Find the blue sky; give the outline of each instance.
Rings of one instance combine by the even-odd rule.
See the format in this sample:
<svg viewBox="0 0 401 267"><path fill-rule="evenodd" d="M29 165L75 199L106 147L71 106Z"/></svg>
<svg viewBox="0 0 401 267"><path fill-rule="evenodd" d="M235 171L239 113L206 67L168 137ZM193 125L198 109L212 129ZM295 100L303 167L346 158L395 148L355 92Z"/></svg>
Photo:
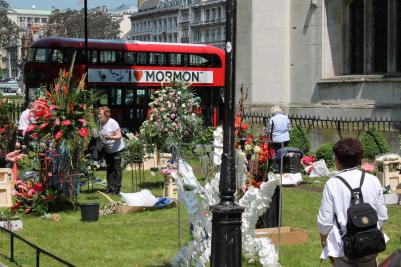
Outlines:
<svg viewBox="0 0 401 267"><path fill-rule="evenodd" d="M12 8L31 8L33 4L38 9L44 9L51 10L52 7L60 9L64 9L68 8L75 9L79 9L83 8L83 0L25 0L8 0L8 2ZM110 8L114 8L120 6L121 4L125 4L131 6L136 6L137 0L87 0L88 6L89 8L98 6L102 6L104 5Z"/></svg>

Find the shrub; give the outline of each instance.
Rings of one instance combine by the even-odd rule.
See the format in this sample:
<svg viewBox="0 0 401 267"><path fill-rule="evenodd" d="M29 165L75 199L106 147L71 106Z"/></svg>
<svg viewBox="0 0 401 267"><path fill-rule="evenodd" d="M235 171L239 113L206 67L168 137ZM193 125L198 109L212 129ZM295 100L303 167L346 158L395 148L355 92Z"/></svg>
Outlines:
<svg viewBox="0 0 401 267"><path fill-rule="evenodd" d="M144 144L139 140L137 140L133 139L128 141L125 149L123 152L124 165L133 163L142 162L144 158L145 152Z"/></svg>
<svg viewBox="0 0 401 267"><path fill-rule="evenodd" d="M333 144L329 143L327 143L319 146L316 152L316 158L317 160L324 159L328 168L334 168L335 166L334 156L333 149Z"/></svg>
<svg viewBox="0 0 401 267"><path fill-rule="evenodd" d="M362 144L364 149L364 153L363 157L366 158L370 159L374 159L376 155L383 153L389 152L390 148L389 149L389 145L384 137L383 133L381 132L376 128L371 128L361 136L360 140Z"/></svg>
<svg viewBox="0 0 401 267"><path fill-rule="evenodd" d="M310 139L308 134L305 129L299 126L296 126L291 130L290 135L290 141L289 146L291 147L298 148L302 150L304 154L308 153L310 149Z"/></svg>

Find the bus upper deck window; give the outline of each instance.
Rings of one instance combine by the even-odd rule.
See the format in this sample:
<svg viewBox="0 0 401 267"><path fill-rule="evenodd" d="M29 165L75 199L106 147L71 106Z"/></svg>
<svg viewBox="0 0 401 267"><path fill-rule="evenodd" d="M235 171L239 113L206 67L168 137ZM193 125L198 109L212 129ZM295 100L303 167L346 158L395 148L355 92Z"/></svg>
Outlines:
<svg viewBox="0 0 401 267"><path fill-rule="evenodd" d="M106 64L109 63L121 63L122 55L121 56L122 52L120 51L100 51L100 63Z"/></svg>
<svg viewBox="0 0 401 267"><path fill-rule="evenodd" d="M144 52L137 52L137 64L140 65L146 65L148 61L148 53Z"/></svg>
<svg viewBox="0 0 401 267"><path fill-rule="evenodd" d="M36 52L36 48L30 48L28 53L27 62L34 62Z"/></svg>
<svg viewBox="0 0 401 267"><path fill-rule="evenodd" d="M136 52L125 52L124 55L124 63L130 65L134 65L136 61Z"/></svg>
<svg viewBox="0 0 401 267"><path fill-rule="evenodd" d="M35 62L45 63L46 61L46 59L48 55L48 49L42 48L37 48L34 59L34 63Z"/></svg>
<svg viewBox="0 0 401 267"><path fill-rule="evenodd" d="M169 53L168 56L168 64L172 66L178 66L182 64L182 54L173 53Z"/></svg>
<svg viewBox="0 0 401 267"><path fill-rule="evenodd" d="M60 50L56 49L54 49L51 56L51 62L54 63L63 63L63 54Z"/></svg>

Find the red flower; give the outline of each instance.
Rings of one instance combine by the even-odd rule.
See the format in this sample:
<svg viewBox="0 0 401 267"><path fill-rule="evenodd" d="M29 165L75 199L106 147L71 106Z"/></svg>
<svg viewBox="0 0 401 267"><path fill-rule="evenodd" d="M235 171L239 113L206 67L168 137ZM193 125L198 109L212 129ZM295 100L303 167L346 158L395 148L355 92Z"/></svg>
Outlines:
<svg viewBox="0 0 401 267"><path fill-rule="evenodd" d="M6 128L4 127L2 128L0 128L0 133L5 133L6 132Z"/></svg>
<svg viewBox="0 0 401 267"><path fill-rule="evenodd" d="M27 214L31 213L32 209L31 207L24 209L24 213Z"/></svg>
<svg viewBox="0 0 401 267"><path fill-rule="evenodd" d="M55 125L58 125L56 126L60 125L60 120L61 119L57 118L55 120Z"/></svg>
<svg viewBox="0 0 401 267"><path fill-rule="evenodd" d="M41 129L41 130L47 127L49 123L47 122L42 123L40 126L39 124L39 129Z"/></svg>
<svg viewBox="0 0 401 267"><path fill-rule="evenodd" d="M43 191L43 187L41 183L36 183L34 186L34 190L39 191L37 192L42 192Z"/></svg>
<svg viewBox="0 0 401 267"><path fill-rule="evenodd" d="M65 120L61 122L61 125L64 126L68 126L72 124L73 123L69 120Z"/></svg>
<svg viewBox="0 0 401 267"><path fill-rule="evenodd" d="M85 137L89 136L89 132L87 128L82 128L79 130L79 134L81 137Z"/></svg>
<svg viewBox="0 0 401 267"><path fill-rule="evenodd" d="M30 136L34 139L38 137L38 133L34 133Z"/></svg>
<svg viewBox="0 0 401 267"><path fill-rule="evenodd" d="M55 134L55 139L56 141L60 139L62 137L63 133L61 130L59 131Z"/></svg>
<svg viewBox="0 0 401 267"><path fill-rule="evenodd" d="M69 105L70 107L70 112L73 114L75 114L74 107L73 101L72 103L71 101Z"/></svg>
<svg viewBox="0 0 401 267"><path fill-rule="evenodd" d="M235 128L239 128L241 124L241 118L237 116L235 118Z"/></svg>
<svg viewBox="0 0 401 267"><path fill-rule="evenodd" d="M242 123L241 126L241 130L246 131L249 127L249 125L245 123Z"/></svg>
<svg viewBox="0 0 401 267"><path fill-rule="evenodd" d="M21 202L17 201L16 201L14 205L13 205L11 209L13 210L11 211L14 211L18 209L21 205Z"/></svg>

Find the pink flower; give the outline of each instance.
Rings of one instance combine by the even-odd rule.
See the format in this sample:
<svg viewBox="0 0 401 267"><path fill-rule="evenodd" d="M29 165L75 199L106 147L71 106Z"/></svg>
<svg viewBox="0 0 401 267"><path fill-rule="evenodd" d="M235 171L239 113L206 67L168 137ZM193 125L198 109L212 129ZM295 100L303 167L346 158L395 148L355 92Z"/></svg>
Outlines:
<svg viewBox="0 0 401 267"><path fill-rule="evenodd" d="M58 125L56 126L60 125L60 120L61 119L57 118L55 120L55 125Z"/></svg>
<svg viewBox="0 0 401 267"><path fill-rule="evenodd" d="M61 125L64 126L68 126L72 124L73 123L69 120L65 120L61 122Z"/></svg>

